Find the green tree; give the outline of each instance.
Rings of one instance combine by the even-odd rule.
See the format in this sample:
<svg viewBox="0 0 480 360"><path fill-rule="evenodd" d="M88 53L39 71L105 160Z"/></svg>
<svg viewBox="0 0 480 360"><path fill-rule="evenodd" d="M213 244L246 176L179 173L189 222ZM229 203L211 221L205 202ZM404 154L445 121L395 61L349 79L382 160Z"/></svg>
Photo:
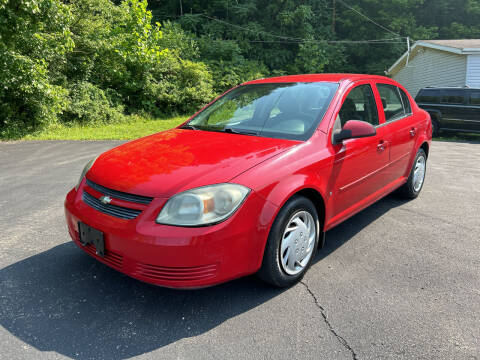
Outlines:
<svg viewBox="0 0 480 360"><path fill-rule="evenodd" d="M71 14L69 7L57 0L0 0L0 81L1 85L0 90L0 137L11 136L33 130L49 122L56 122L58 114L66 107L65 91L61 86L62 76L66 62L66 55L73 50L73 43L69 29Z"/></svg>

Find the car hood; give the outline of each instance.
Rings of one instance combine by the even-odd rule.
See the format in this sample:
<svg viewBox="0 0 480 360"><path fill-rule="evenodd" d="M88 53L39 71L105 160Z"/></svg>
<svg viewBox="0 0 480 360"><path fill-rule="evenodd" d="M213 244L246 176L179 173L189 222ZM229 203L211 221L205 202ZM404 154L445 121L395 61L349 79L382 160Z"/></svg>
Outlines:
<svg viewBox="0 0 480 360"><path fill-rule="evenodd" d="M168 197L178 192L197 187L218 183L227 182L236 176L256 165L298 144L298 141L285 140L227 133L180 129L173 129L123 144L100 155L87 175L89 179L101 185L120 191L141 195L157 197Z"/></svg>

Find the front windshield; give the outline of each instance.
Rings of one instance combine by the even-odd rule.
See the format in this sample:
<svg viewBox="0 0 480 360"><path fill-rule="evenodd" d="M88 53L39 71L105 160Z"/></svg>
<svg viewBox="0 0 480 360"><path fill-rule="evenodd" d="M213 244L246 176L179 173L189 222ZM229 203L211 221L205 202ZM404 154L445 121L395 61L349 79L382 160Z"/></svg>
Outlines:
<svg viewBox="0 0 480 360"><path fill-rule="evenodd" d="M338 87L338 83L324 82L316 82L314 83L278 83L252 84L240 86L227 93L184 125L183 128L236 133L297 140L306 140L312 135L326 111Z"/></svg>

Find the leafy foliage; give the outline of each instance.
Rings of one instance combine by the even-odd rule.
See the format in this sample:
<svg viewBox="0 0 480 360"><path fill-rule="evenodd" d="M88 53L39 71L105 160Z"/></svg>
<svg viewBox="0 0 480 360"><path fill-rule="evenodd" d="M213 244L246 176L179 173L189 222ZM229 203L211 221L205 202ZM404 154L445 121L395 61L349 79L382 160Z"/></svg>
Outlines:
<svg viewBox="0 0 480 360"><path fill-rule="evenodd" d="M249 79L286 74L330 72L361 72L382 74L406 49L406 35L413 39L460 38L480 38L480 0L358 0L217 0L211 1L187 0L111 0L0 0L0 138L18 137L45 127L78 124L99 124L123 122L127 115L140 113L152 116L191 113L223 91ZM361 43L367 40L382 40L375 43ZM391 38L397 38L394 42L384 43Z"/></svg>
<svg viewBox="0 0 480 360"><path fill-rule="evenodd" d="M47 123L56 121L56 116L65 106L65 99L66 91L56 84L61 75L67 53L72 51L73 43L68 26L71 16L69 8L57 0L41 1L43 0L16 1L0 0L0 90L0 136L5 137L17 133L25 132Z"/></svg>
<svg viewBox="0 0 480 360"><path fill-rule="evenodd" d="M212 76L205 64L191 60L198 58L198 47L192 37L175 24L166 24L165 37L159 23L153 23L151 13L147 8L147 0L125 0L119 6L108 0L74 0L68 4L55 0L0 0L0 111L3 115L0 121L0 137L7 138L18 137L56 122L97 124L122 121L125 113L143 112L154 115L191 112L211 99L213 95Z"/></svg>
<svg viewBox="0 0 480 360"><path fill-rule="evenodd" d="M89 124L104 124L112 122L120 122L124 119L123 110L123 105L115 103L114 99L119 97L115 94L111 94L112 90L104 91L97 86L87 82L79 82L73 84L69 90L68 104L62 115L62 120L66 123L73 122L77 122Z"/></svg>

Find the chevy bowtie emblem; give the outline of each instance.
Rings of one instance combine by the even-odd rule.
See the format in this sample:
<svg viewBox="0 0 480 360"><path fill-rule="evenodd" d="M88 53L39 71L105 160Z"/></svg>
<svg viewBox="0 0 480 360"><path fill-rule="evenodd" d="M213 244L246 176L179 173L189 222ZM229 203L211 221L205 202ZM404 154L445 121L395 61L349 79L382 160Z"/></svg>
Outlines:
<svg viewBox="0 0 480 360"><path fill-rule="evenodd" d="M109 196L102 196L98 199L104 204L110 204L112 200Z"/></svg>

